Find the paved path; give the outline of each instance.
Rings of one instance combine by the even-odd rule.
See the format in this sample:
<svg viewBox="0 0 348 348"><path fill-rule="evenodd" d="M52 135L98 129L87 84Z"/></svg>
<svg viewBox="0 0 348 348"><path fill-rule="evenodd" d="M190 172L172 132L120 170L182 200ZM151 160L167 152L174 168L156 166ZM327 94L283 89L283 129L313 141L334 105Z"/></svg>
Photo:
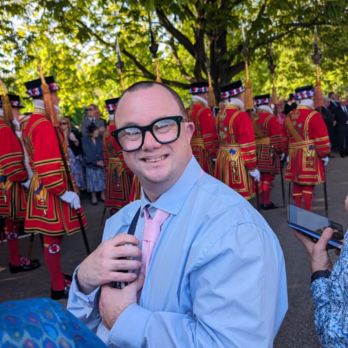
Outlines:
<svg viewBox="0 0 348 348"><path fill-rule="evenodd" d="M286 222L286 208L263 212L264 216L276 233L283 248L286 260L289 297L289 309L287 315L275 342L275 347L280 348L314 348L319 347L314 330L312 316L312 307L309 289L309 281L310 275L307 258L302 246L294 237ZM8 300L21 299L31 297L44 297L49 296L48 272L44 266L32 272L11 275L7 269L7 247L3 244L0 248L0 302ZM330 218L342 223L346 228L348 225L348 217L344 210L343 203L345 196L348 192L348 177L347 173L348 159L333 158L327 169L328 176L329 212ZM64 239L62 260L64 272L71 273L75 267L86 255L81 235L77 234ZM102 234L103 227L101 221L103 209L102 205L91 206L87 197L83 201L88 217L89 224L88 235L92 250L99 244ZM319 213L324 214L323 188L321 186L316 189L313 209ZM34 241L33 256L37 257L42 261L40 240L37 236ZM276 204L281 204L280 183L279 177L275 184L277 192L273 195ZM23 254L28 254L28 238L20 241Z"/></svg>

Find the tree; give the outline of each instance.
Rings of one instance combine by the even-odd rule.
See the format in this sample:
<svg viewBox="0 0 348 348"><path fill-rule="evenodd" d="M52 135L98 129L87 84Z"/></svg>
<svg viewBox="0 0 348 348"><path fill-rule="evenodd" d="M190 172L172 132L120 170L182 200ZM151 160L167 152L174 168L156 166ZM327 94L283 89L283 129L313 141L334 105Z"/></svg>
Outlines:
<svg viewBox="0 0 348 348"><path fill-rule="evenodd" d="M341 36L342 31L347 31L347 3L343 0L312 1L308 0L189 0L104 1L100 0L30 0L0 1L0 13L4 19L0 25L0 34L3 44L0 50L0 68L11 72L8 76L8 83L16 76L17 91L24 91L19 85L25 78L37 76L34 57L40 56L45 62L45 70L57 75L63 87L62 96L64 109L71 113L85 103L120 94L120 76L116 67L115 43L118 38L125 66L123 76L126 86L142 78L155 79L152 57L149 51L150 39L149 25L159 46L158 54L163 81L173 86L185 97L190 81L207 79L208 70L211 74L217 95L219 87L243 75L244 65L243 46L248 48L248 58L251 62L253 82L256 90L262 90L271 85L267 69L266 52L271 42L278 58L278 80L281 92L292 89L295 83L305 82L312 73L310 59L313 27L317 26L322 39L322 47L324 54L323 69L334 67L334 76L347 67L346 50L348 45ZM333 39L342 46L337 50L331 49ZM245 26L246 38L244 43L241 34L241 25ZM298 58L306 52L307 58Z"/></svg>

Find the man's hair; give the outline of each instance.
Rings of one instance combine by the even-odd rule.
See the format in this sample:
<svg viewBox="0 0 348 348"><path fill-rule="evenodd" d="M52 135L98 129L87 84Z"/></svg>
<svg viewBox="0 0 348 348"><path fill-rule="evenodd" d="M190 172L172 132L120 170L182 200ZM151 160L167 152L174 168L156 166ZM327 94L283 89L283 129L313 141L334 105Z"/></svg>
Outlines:
<svg viewBox="0 0 348 348"><path fill-rule="evenodd" d="M140 81L135 83L125 90L122 94L120 98L119 103L120 103L123 97L128 93L134 92L138 90L147 89L151 88L157 85L158 86L162 87L170 93L175 100L184 118L187 119L187 113L183 103L179 95L172 89L168 86L162 83L151 81Z"/></svg>
<svg viewBox="0 0 348 348"><path fill-rule="evenodd" d="M331 99L334 94L334 92L332 91L328 93L328 97Z"/></svg>

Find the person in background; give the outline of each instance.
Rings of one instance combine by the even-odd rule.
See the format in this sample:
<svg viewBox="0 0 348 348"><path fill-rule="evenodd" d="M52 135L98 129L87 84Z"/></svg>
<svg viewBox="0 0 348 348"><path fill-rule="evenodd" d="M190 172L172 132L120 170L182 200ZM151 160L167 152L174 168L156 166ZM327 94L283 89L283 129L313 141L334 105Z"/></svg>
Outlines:
<svg viewBox="0 0 348 348"><path fill-rule="evenodd" d="M86 186L84 177L84 173L82 165L82 145L76 136L71 129L71 122L68 117L64 117L59 120L60 128L64 136L65 141L67 145L68 154L69 158L69 165L74 179L76 184L80 190L85 190Z"/></svg>
<svg viewBox="0 0 348 348"><path fill-rule="evenodd" d="M61 247L63 236L77 232L81 230L81 222L85 227L87 223L80 203L80 199L74 188L69 186L69 180L65 171L63 159L56 131L49 119L49 115L45 107L41 85L41 79L36 79L25 83L28 95L33 98L35 108L33 113L22 125L24 142L30 159L30 165L34 174L30 184L28 199L28 208L26 212L25 231L29 233L38 232L43 235L44 258L50 275L52 299L60 299L67 298L70 286L71 277L64 274L61 267ZM44 77L51 93L51 100L56 111L59 111L59 98L57 94L59 87L52 76ZM81 218L79 221L79 213Z"/></svg>
<svg viewBox="0 0 348 348"><path fill-rule="evenodd" d="M284 153L286 149L287 139L283 134L277 118L274 114L270 104L271 100L270 94L263 95L259 95L254 97L256 111L253 113L252 117L257 149L257 165L261 175L259 186L259 190L261 201L261 209L266 210L278 208L271 200L272 184L275 178L275 175L280 173L281 168L280 163L281 158L283 159L285 155Z"/></svg>
<svg viewBox="0 0 348 348"><path fill-rule="evenodd" d="M116 131L115 119L114 118L116 111L119 98L105 99L105 104L109 114L109 124L105 133L103 141L106 182L106 191L104 205L105 208L110 208L110 213L111 215L126 205L130 202L130 196L133 174L126 165L124 161L122 150L116 139L113 136L113 132Z"/></svg>
<svg viewBox="0 0 348 348"><path fill-rule="evenodd" d="M103 144L102 139L100 136L99 128L93 123L87 126L88 136L84 137L82 143L84 161L86 168L86 176L87 192L91 192L91 202L94 206L98 204L97 193L100 193L100 198L103 202L105 199L105 174L104 170L103 149Z"/></svg>
<svg viewBox="0 0 348 348"><path fill-rule="evenodd" d="M313 193L315 186L321 184L326 180L324 167L329 163L330 143L326 126L322 116L319 112L314 109L314 87L310 85L297 88L295 92L298 104L297 108L291 111L287 117L285 122L288 135L288 161L286 170L285 179L292 182L292 194L296 207L302 207L302 204L306 210L311 210L312 204Z"/></svg>
<svg viewBox="0 0 348 348"><path fill-rule="evenodd" d="M324 120L327 127L328 132L331 145L331 150L332 151L335 146L336 141L335 139L334 132L334 128L336 124L335 116L329 107L330 105L330 100L329 98L324 96L323 99L324 105L318 110L322 115ZM331 152L329 157L333 157L335 156Z"/></svg>
<svg viewBox="0 0 348 348"><path fill-rule="evenodd" d="M337 150L342 158L346 157L348 154L348 135L346 129L348 126L348 114L344 111L342 103L340 102L340 98L338 94L334 92L330 92L327 97L330 99L330 103L328 107L330 111L334 114L335 118L336 124L334 128L335 136L335 143L334 145Z"/></svg>
<svg viewBox="0 0 348 348"><path fill-rule="evenodd" d="M220 109L216 119L217 131L219 138L219 147L215 169L215 177L225 183L247 199L251 199L255 194L255 189L254 182L260 182L260 173L257 167L256 147L254 130L252 121L248 113L244 111L244 88L241 81L238 80L221 88L221 99L224 104Z"/></svg>
<svg viewBox="0 0 348 348"><path fill-rule="evenodd" d="M102 119L100 117L100 112L98 106L95 104L90 104L86 109L86 114L80 125L80 130L82 134L84 137L89 135L88 132L88 126L92 124L96 125L96 126L99 130L100 137L101 136L102 136L106 128L106 122Z"/></svg>
<svg viewBox="0 0 348 348"><path fill-rule="evenodd" d="M192 103L188 111L188 117L195 125L195 130L191 142L193 153L197 160L205 171L210 175L214 174L214 161L216 158L219 145L218 140L213 113L208 104L208 88L209 90L208 82L196 82L191 84L189 92L192 96Z"/></svg>
<svg viewBox="0 0 348 348"><path fill-rule="evenodd" d="M123 151L125 162L141 182L142 192L141 199L126 206L107 220L102 244L80 264L74 275L73 286L68 303L68 309L100 337L110 347L178 347L182 348L205 347L225 348L230 347L247 347L268 348L273 346L273 342L287 309L287 294L284 258L278 240L266 222L249 203L233 190L203 171L193 154L190 143L194 130L194 123L188 120L184 105L175 91L163 84L150 81L138 82L124 92L118 104L116 115L116 136ZM131 282L127 286L116 288L111 283L117 281ZM125 233L134 222L136 221L135 236Z"/></svg>
<svg viewBox="0 0 348 348"><path fill-rule="evenodd" d="M29 173L25 165L25 158L24 153L20 139L16 134L11 124L11 120L5 120L2 102L2 98L0 98L0 137L1 141L0 152L0 216L3 221L3 225L0 229L3 229L7 243L9 258L9 267L10 273L15 273L33 270L40 266L39 260L31 260L27 257L20 255L18 242L19 232L23 225L27 205L26 190L29 186L32 172ZM12 121L15 126L20 116L19 110L23 107L18 96L13 94L8 95L14 118Z"/></svg>
<svg viewBox="0 0 348 348"><path fill-rule="evenodd" d="M348 330L347 332L348 319L348 233L345 234L343 247L339 257L333 267L327 249L327 244L333 234L333 230L327 227L324 231L318 242L314 243L307 237L295 231L296 237L302 242L308 254L312 273L311 278L311 291L313 300L314 314L314 321L319 340L323 348L346 348L348 345ZM345 199L345 209L348 213L348 194Z"/></svg>

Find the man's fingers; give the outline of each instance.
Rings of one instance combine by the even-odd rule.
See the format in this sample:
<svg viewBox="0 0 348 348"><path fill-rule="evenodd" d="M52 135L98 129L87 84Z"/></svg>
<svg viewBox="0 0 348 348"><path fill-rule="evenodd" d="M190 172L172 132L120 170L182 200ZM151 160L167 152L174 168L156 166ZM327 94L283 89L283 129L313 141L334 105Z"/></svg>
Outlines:
<svg viewBox="0 0 348 348"><path fill-rule="evenodd" d="M110 272L110 276L107 278L111 280L107 283L112 282L125 282L130 283L134 282L137 278L138 277L136 273L130 272L119 272L115 271L117 272Z"/></svg>
<svg viewBox="0 0 348 348"><path fill-rule="evenodd" d="M140 247L128 244L126 245L118 246L113 248L112 253L112 258L119 259L117 258L123 257L127 257L140 258L141 256L141 252Z"/></svg>
<svg viewBox="0 0 348 348"><path fill-rule="evenodd" d="M119 259L112 261L112 270L118 271L119 270L136 270L140 269L141 265L141 262L137 260Z"/></svg>
<svg viewBox="0 0 348 348"><path fill-rule="evenodd" d="M326 228L323 232L318 242L317 243L316 249L321 250L326 250L327 245L328 241L332 238L333 232L334 231L330 228Z"/></svg>
<svg viewBox="0 0 348 348"><path fill-rule="evenodd" d="M120 246L125 244L129 244L138 245L139 243L138 239L134 236L126 233L122 233L117 235L111 239L110 240L111 243L115 246Z"/></svg>
<svg viewBox="0 0 348 348"><path fill-rule="evenodd" d="M307 237L300 233L295 231L294 234L296 238L300 240L308 252L308 253L312 253L311 252L315 244L314 242L313 242Z"/></svg>
<svg viewBox="0 0 348 348"><path fill-rule="evenodd" d="M136 291L137 292L141 290L143 286L145 278L145 275L142 273L140 273L137 279L131 284L129 285L135 287Z"/></svg>

